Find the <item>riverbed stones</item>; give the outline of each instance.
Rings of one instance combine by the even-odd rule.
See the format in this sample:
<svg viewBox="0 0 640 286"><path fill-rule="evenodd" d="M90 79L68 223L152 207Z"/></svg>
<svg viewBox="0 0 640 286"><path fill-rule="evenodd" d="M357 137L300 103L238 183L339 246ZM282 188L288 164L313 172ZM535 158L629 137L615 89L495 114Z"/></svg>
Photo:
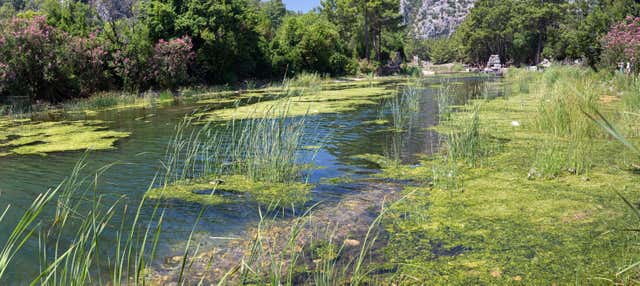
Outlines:
<svg viewBox="0 0 640 286"><path fill-rule="evenodd" d="M347 239L345 240L344 241L344 245L347 246L352 247L356 247L360 245L360 241L353 239Z"/></svg>

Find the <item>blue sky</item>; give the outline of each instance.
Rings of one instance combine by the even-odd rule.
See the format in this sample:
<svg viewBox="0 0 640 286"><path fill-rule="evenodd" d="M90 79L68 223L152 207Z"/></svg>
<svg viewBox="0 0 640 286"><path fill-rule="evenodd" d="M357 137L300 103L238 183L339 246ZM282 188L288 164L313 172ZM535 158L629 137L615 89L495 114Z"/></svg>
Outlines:
<svg viewBox="0 0 640 286"><path fill-rule="evenodd" d="M283 0L288 10L306 12L320 5L320 0Z"/></svg>

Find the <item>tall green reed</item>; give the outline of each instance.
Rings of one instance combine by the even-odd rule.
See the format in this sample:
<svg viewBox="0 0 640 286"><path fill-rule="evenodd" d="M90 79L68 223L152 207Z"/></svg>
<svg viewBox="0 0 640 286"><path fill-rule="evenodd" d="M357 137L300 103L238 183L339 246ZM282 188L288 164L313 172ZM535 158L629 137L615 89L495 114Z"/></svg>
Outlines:
<svg viewBox="0 0 640 286"><path fill-rule="evenodd" d="M416 115L420 112L420 101L421 95L417 86L409 85L404 87L398 96L393 97L387 101L386 106L388 108L392 118L393 128L394 131L399 132L405 131L411 128L415 120Z"/></svg>
<svg viewBox="0 0 640 286"><path fill-rule="evenodd" d="M80 172L85 166L83 157L67 180L56 207L56 215L55 220L46 231L39 233L39 250L41 263L40 274L32 280L32 284L45 285L85 285L89 284L106 285L144 285L148 265L154 258L164 215L158 204L147 206L144 199L141 200L133 216L128 219L128 206L123 203L123 197L111 201L98 192L98 179L111 165L101 168L90 177L80 178ZM152 207L152 213L147 222L142 221L142 209ZM115 232L115 242L105 245L106 232ZM119 228L114 223L114 218L118 212L122 212Z"/></svg>
<svg viewBox="0 0 640 286"><path fill-rule="evenodd" d="M477 164L484 152L483 144L480 132L480 105L474 105L470 118L465 119L461 124L457 125L457 130L449 132L449 133L445 140L445 144L448 156L455 161L464 161L471 165Z"/></svg>
<svg viewBox="0 0 640 286"><path fill-rule="evenodd" d="M260 116L250 116L246 119L239 119L233 120L223 125L208 123L202 126L194 125L192 119L186 118L176 128L175 136L171 139L163 165L173 172L165 174L168 182L213 175L242 175L254 181L276 183L294 182L302 177L302 166L298 159L305 135L306 121L306 116L294 117L288 116L290 101L284 101L273 105Z"/></svg>
<svg viewBox="0 0 640 286"><path fill-rule="evenodd" d="M441 87L437 89L436 98L437 96L438 115L439 121L443 122L449 119L453 111L454 99L455 101L454 94L455 91L453 85L446 79L440 81Z"/></svg>
<svg viewBox="0 0 640 286"><path fill-rule="evenodd" d="M291 182L300 178L301 172L301 167L297 159L297 153L301 149L305 132L306 116L292 118L288 116L290 102L281 104L276 104L267 110L264 117L240 120L233 123L231 135L233 144L229 153L235 163L232 166L232 172L236 174L243 174L256 181L277 182Z"/></svg>

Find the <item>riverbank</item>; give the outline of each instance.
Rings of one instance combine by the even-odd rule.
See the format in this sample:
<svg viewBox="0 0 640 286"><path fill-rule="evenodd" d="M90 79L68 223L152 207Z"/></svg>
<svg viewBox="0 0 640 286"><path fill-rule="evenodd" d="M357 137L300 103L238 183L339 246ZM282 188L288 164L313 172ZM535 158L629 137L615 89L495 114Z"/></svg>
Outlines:
<svg viewBox="0 0 640 286"><path fill-rule="evenodd" d="M380 182L396 182L403 191L371 192L380 196L369 215L369 231L353 231L350 236L323 237L316 235L298 240L295 220L286 219L279 224L259 227L248 236L269 241L256 252L249 242L197 257L196 267L205 267L207 261L228 261L220 258L231 254L238 260L246 258L256 263L249 265L228 263L216 269L211 277L235 279L247 276L234 267L248 267L261 274L249 275L258 281L273 274L299 282L320 281L365 281L375 284L419 284L425 282L450 285L489 284L493 285L586 284L634 283L638 271L632 265L638 261L638 234L624 230L635 229L637 218L621 196L634 203L640 199L635 187L640 184L635 157L619 142L613 139L584 113L601 112L629 138L637 138L638 128L630 114L636 110L634 79L619 75L607 77L581 68L557 67L543 73L512 70L503 81L485 88L498 89L502 97L481 96L458 105L448 97L451 86L442 82L438 99L440 124L434 128L442 135L442 150L434 155L423 154L417 164L406 165L391 156L362 154L355 157L377 164L381 172L372 176ZM353 222L341 220L331 231L343 232L353 228ZM318 210L320 217L342 210L324 206ZM176 277L167 263L169 273L159 274L159 280L170 281ZM370 230L378 240L374 244L353 246L366 241ZM301 229L314 228L314 221L309 221ZM319 244L325 257L317 257ZM287 241L295 241L295 249L291 249ZM381 199L388 194L394 200ZM275 265L279 272L269 272ZM356 269L353 263L364 263Z"/></svg>
<svg viewBox="0 0 640 286"><path fill-rule="evenodd" d="M160 108L178 105L192 105L204 107L206 111L229 108L253 102L265 101L297 94L316 94L322 90L346 90L356 88L369 88L401 79L401 77L391 77L341 80L325 79L315 74L304 74L294 79L286 81L281 85L269 85L258 89L252 84L248 84L244 89L232 90L228 87L193 88L181 90L177 95L171 92L147 93L142 95L123 93L102 93L86 99L75 100L52 106L45 105L33 106L28 113L10 113L0 117L0 157L12 155L44 155L55 152L90 150L107 150L115 148L117 142L130 136L129 132L122 132L108 129L108 122L95 119L99 113L112 112L121 112L133 109ZM10 107L3 108L11 111ZM209 115L205 113L199 116Z"/></svg>
<svg viewBox="0 0 640 286"><path fill-rule="evenodd" d="M44 155L54 152L89 150L107 150L115 148L118 141L129 137L129 133L108 129L109 122L95 119L100 113L115 112L124 112L134 109L149 109L169 107L179 105L200 107L193 117L203 121L226 121L234 119L247 119L248 113L255 117L264 117L265 110L273 105L267 102L278 99L282 106L287 106L288 116L312 115L350 111L356 106L376 104L372 99L388 96L389 92L383 89L388 84L405 81L410 78L401 76L331 79L323 78L316 74L302 74L295 78L276 85L268 85L258 88L253 83L247 83L244 88L233 90L227 87L192 88L182 90L176 94L170 92L146 93L142 95L122 93L102 93L86 99L70 101L54 106L34 106L31 113L11 113L0 117L0 157L12 155ZM427 77L434 79L453 77L458 75L448 74ZM293 100L286 99L300 97Z"/></svg>
<svg viewBox="0 0 640 286"><path fill-rule="evenodd" d="M451 107L457 112L439 115L444 119L436 130L446 135L442 154L426 157L417 165L402 165L380 156L362 156L380 164L382 178L406 180L418 185L405 188L406 199L392 207L383 220L383 226L390 239L385 249L386 262L378 265L379 272L392 272L388 279L398 284L428 282L435 284L462 285L478 284L507 285L517 284L540 285L636 283L638 268L625 269L639 260L638 234L624 230L636 228L638 219L617 193L634 203L640 199L637 189L640 183L636 165L638 158L630 154L622 144L612 139L583 113L601 111L630 138L637 138L638 126L635 119L638 99L637 80L621 75L609 76L578 68L560 67L540 73L511 70L504 82L505 96L491 100L479 99L462 106Z"/></svg>

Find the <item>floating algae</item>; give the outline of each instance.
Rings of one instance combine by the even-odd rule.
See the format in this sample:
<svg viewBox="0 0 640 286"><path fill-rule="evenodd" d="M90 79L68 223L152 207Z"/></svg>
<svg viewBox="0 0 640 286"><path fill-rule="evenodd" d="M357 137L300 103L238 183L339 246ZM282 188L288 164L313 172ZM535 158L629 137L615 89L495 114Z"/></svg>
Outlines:
<svg viewBox="0 0 640 286"><path fill-rule="evenodd" d="M359 107L366 105L377 105L381 99L393 96L396 90L390 90L384 87L366 87L341 90L325 90L299 96L287 97L271 101L264 101L235 108L221 109L202 113L195 115L209 121L223 121L237 119L253 119L269 117L284 113L278 112L273 112L273 108L286 107L286 116L292 117L308 115L349 112L355 110Z"/></svg>
<svg viewBox="0 0 640 286"><path fill-rule="evenodd" d="M129 132L122 132L105 130L104 122L96 120L87 121L36 122L29 120L12 121L5 120L0 122L0 157L13 154L22 155L46 155L47 153L90 149L97 150L104 150L113 149L116 141L129 136Z"/></svg>
<svg viewBox="0 0 640 286"><path fill-rule="evenodd" d="M237 194L238 197L248 195L256 202L267 205L272 204L276 204L284 206L296 205L301 204L307 201L312 185L303 183L279 183L257 182L241 175L223 175L225 176L202 177L202 178L178 181L169 185L149 190L145 196L150 199L177 200L205 205L216 205L228 203L232 203L234 198L224 194Z"/></svg>

